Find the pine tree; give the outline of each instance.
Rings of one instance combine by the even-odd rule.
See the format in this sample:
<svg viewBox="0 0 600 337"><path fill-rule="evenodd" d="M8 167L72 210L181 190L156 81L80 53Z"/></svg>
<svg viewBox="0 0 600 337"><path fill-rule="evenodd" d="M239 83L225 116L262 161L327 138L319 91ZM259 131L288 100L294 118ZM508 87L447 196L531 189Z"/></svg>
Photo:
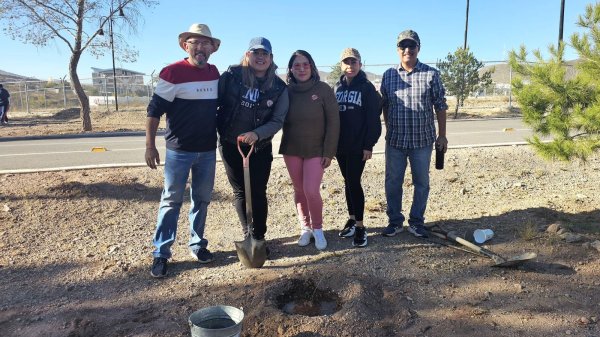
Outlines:
<svg viewBox="0 0 600 337"><path fill-rule="evenodd" d="M463 105L465 99L472 93L482 88L490 85L492 81L491 76L493 70L480 74L479 70L484 67L484 64L476 59L473 54L468 48L458 48L453 54L449 53L444 61L438 61L436 66L440 71L442 81L448 94L456 96L457 104L456 103L454 118L458 118L458 108Z"/></svg>
<svg viewBox="0 0 600 337"><path fill-rule="evenodd" d="M579 55L578 72L573 78L567 78L567 65L564 61L565 43L561 42L557 47L549 46L550 58L545 61L538 49L532 52L537 62L528 62L526 47L522 45L519 52L510 51L510 63L514 70L521 76L514 79L512 84L517 100L521 107L524 122L533 128L534 135L527 140L541 157L548 159L567 161L574 159L586 160L592 153L600 148L600 3L587 6L585 16L579 18L578 25L589 31L581 34L575 33L571 38L571 44Z"/></svg>
<svg viewBox="0 0 600 337"><path fill-rule="evenodd" d="M328 84L333 87L340 78L342 74L341 66L339 62L337 64L331 67L331 72L328 74L327 81Z"/></svg>

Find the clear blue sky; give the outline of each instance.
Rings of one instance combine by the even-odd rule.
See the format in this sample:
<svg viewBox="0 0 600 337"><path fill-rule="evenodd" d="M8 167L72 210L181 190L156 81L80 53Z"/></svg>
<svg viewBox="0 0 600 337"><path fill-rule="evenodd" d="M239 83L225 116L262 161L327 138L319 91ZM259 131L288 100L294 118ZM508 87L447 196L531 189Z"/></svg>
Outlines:
<svg viewBox="0 0 600 337"><path fill-rule="evenodd" d="M137 63L124 63L117 61L116 66L148 74L186 56L177 43L177 36L195 22L208 24L214 36L223 40L218 52L212 55L210 61L223 71L231 64L238 63L251 38L257 36L266 36L272 43L276 62L281 70L285 67L292 52L297 49L304 49L310 52L319 66L330 66L336 63L343 47L353 47L359 49L368 72L381 73L388 67L374 67L369 65L398 63L395 47L396 37L402 30L413 29L420 35L422 47L419 59L423 62L435 62L463 45L465 22L466 0L374 0L368 1L306 0L302 1L272 0L254 1L238 0L206 1L162 0L159 6L142 13L144 19L140 26L138 35L129 36L128 41L140 51ZM470 0L468 45L480 61L505 60L509 51L525 44L529 50L540 49L546 54L547 45L557 43L561 0ZM59 78L67 74L69 53L61 40L42 48L26 45L0 34L0 70L41 79ZM564 39L568 41L572 33L582 31L575 24L590 0L566 0L564 28ZM81 79L91 78L91 67L112 68L110 52L99 60L85 53L77 67ZM567 60L576 58L574 50L567 48ZM324 67L320 70L330 71Z"/></svg>

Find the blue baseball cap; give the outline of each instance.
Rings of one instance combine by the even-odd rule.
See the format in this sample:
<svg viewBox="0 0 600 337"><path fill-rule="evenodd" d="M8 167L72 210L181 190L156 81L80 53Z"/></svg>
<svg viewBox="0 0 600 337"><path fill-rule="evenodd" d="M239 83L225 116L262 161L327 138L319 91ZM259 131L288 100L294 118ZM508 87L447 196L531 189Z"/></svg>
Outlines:
<svg viewBox="0 0 600 337"><path fill-rule="evenodd" d="M254 37L250 42L249 46L248 51L251 51L259 49L263 49L268 52L272 54L272 49L271 44L269 40L263 37Z"/></svg>

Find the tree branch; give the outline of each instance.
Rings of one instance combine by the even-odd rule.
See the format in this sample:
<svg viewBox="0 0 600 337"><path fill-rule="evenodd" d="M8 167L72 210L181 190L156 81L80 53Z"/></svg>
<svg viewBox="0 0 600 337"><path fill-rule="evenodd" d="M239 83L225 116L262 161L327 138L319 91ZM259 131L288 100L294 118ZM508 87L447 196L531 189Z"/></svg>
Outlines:
<svg viewBox="0 0 600 337"><path fill-rule="evenodd" d="M31 13L33 15L42 23L50 29L56 36L58 38L62 40L66 43L69 48L71 52L74 52L74 49L72 45L69 40L68 40L55 28L30 5L26 1L22 0L17 0L21 5L28 9Z"/></svg>
<svg viewBox="0 0 600 337"><path fill-rule="evenodd" d="M56 14L62 18L71 22L75 23L75 21L72 16L71 16L64 12L60 10L58 6L54 7L48 5L48 2L43 2L38 0L34 0L35 4L40 7L48 11ZM63 21L58 19L54 20L58 23ZM20 0L18 0L20 3L24 4L24 1ZM66 3L67 5L67 1L62 1Z"/></svg>

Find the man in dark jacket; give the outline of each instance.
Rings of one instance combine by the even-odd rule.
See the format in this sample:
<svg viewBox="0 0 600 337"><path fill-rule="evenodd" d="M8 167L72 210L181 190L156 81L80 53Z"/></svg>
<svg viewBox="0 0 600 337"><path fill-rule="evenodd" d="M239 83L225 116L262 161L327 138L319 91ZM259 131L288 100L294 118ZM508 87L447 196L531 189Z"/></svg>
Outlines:
<svg viewBox="0 0 600 337"><path fill-rule="evenodd" d="M353 247L363 247L367 245L367 236L363 221L365 199L361 183L361 177L366 163L372 156L372 150L380 136L382 130L380 118L381 111L379 94L361 69L362 65L360 54L355 48L346 48L342 53L340 58L342 74L340 79L336 84L336 97L339 105L340 123L340 136L336 156L341 172L344 178L346 200L349 214L349 218L339 236L348 238L353 236Z"/></svg>
<svg viewBox="0 0 600 337"><path fill-rule="evenodd" d="M3 125L8 125L8 119L7 115L9 108L9 99L10 95L8 91L4 88L2 84L0 84L0 123Z"/></svg>

